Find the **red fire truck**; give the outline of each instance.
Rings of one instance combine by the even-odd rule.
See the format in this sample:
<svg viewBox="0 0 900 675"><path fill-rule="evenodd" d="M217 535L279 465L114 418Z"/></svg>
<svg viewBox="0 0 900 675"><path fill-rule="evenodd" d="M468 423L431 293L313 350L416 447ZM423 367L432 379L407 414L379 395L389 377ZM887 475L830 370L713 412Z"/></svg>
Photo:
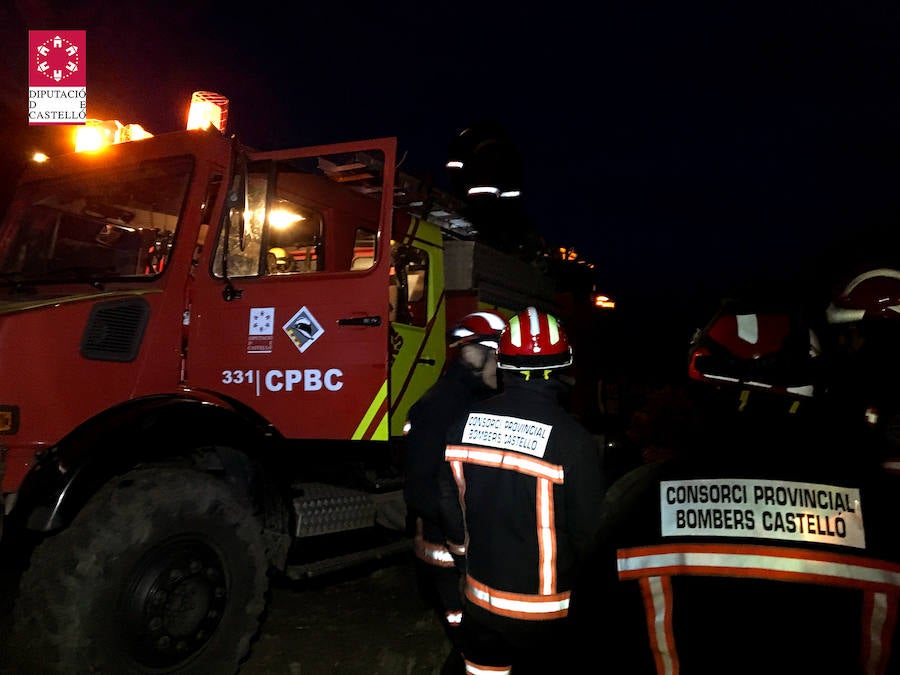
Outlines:
<svg viewBox="0 0 900 675"><path fill-rule="evenodd" d="M524 261L481 245L446 195L421 193L414 178L396 172L395 138L259 153L224 135L225 98L199 91L194 102L212 112L212 123L191 123L196 129L154 136L133 125L90 123L81 132L104 132L112 143L35 163L23 176L0 229L0 447L7 469L1 486L6 505L5 546L31 542L30 561L20 580L15 612L15 646L40 658L42 668L81 672L233 672L248 653L262 614L270 571L308 576L407 546L401 490L402 429L408 408L438 376L446 360L446 327L467 312L488 306L512 312L532 304L560 314L559 296L552 281ZM338 532L394 530L399 535L366 549L295 563L294 554Z"/></svg>

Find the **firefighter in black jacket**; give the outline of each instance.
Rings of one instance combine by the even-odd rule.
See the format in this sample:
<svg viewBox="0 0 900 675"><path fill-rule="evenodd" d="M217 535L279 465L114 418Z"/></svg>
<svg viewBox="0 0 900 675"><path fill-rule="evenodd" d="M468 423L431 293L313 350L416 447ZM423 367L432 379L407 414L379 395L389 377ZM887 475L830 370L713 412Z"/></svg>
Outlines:
<svg viewBox="0 0 900 675"><path fill-rule="evenodd" d="M880 468L877 458L863 451L838 410L830 409L822 393L818 338L800 311L728 303L694 340L688 365L693 397L703 418L692 444L675 457L645 464L617 480L606 494L599 568L609 573L596 595L604 602L592 630L602 665L609 671L639 675L779 673L877 674L898 672L896 625L900 585L900 544L896 520L900 512L900 483Z"/></svg>
<svg viewBox="0 0 900 675"><path fill-rule="evenodd" d="M492 311L479 311L464 316L450 333L450 347L454 352L445 373L410 409L406 429L406 475L404 489L408 518L415 531L414 548L417 559L420 582L429 601L436 604L442 624L455 651L459 651L459 627L462 617L462 602L459 590L460 576L445 545L446 537L440 524L439 497L437 473L443 463L445 438L450 423L472 403L494 393L497 388L496 351L500 334L506 322L504 316Z"/></svg>
<svg viewBox="0 0 900 675"><path fill-rule="evenodd" d="M452 427L447 437L446 466L441 475L441 504L448 536L448 547L465 573L463 635L463 652L467 673L576 672L567 668L572 653L565 645L569 636L567 619L574 580L597 534L599 510L604 491L597 443L587 430L559 404L564 387L552 374L572 364L572 351L565 332L554 317L530 307L512 318L501 335L497 358L503 377L503 392L471 407Z"/></svg>

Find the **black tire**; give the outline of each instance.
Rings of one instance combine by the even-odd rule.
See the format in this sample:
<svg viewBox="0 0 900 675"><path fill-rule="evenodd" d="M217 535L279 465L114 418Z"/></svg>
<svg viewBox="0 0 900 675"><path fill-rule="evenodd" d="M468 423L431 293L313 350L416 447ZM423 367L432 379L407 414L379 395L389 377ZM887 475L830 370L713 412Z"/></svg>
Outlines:
<svg viewBox="0 0 900 675"><path fill-rule="evenodd" d="M196 471L162 468L133 471L103 487L65 531L48 539L35 550L29 569L24 573L15 610L14 643L18 664L41 672L92 673L235 673L258 631L268 592L267 565L261 527L231 488L215 478Z"/></svg>

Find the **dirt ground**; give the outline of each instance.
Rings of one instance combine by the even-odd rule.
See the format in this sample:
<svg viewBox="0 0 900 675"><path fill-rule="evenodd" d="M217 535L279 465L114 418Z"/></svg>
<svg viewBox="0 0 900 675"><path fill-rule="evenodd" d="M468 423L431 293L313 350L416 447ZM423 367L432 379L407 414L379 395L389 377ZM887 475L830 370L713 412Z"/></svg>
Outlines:
<svg viewBox="0 0 900 675"><path fill-rule="evenodd" d="M274 582L267 616L249 657L240 670L240 675L427 675L437 675L450 648L436 616L418 591L414 561L411 552L371 566L331 576L296 582Z"/></svg>
<svg viewBox="0 0 900 675"><path fill-rule="evenodd" d="M273 580L267 612L258 637L238 675L438 675L450 647L437 618L419 591L413 554L408 552L362 566L301 581ZM12 577L7 573L0 575L0 631L8 631L11 609ZM16 673L0 666L0 673Z"/></svg>

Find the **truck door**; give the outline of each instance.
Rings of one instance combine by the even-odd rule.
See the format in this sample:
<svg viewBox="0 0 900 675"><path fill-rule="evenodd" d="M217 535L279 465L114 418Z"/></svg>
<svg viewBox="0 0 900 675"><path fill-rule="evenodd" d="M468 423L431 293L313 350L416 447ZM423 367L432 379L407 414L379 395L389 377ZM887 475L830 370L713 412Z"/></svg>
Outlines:
<svg viewBox="0 0 900 675"><path fill-rule="evenodd" d="M446 333L442 236L439 227L417 218L412 218L406 231L393 245L392 250L389 295L390 306L391 380L391 436L400 436L410 406L435 382L443 369L446 353Z"/></svg>
<svg viewBox="0 0 900 675"><path fill-rule="evenodd" d="M379 140L271 152L249 153L239 158L227 191L219 230L201 255L190 291L184 382L190 388L211 390L251 407L288 438L387 440L388 436L388 354L390 243L396 139Z"/></svg>

